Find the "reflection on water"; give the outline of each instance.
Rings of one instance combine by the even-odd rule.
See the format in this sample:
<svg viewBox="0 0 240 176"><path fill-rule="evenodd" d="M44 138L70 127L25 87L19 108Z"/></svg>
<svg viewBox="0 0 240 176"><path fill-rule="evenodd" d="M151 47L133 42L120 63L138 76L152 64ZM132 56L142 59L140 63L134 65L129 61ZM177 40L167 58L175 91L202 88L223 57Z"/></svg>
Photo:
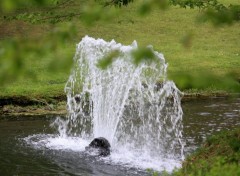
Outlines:
<svg viewBox="0 0 240 176"><path fill-rule="evenodd" d="M53 119L50 115L49 117L16 117L0 118L0 175L85 175L138 175L149 175L144 169L129 167L126 163L118 164L114 164L84 153L84 146L88 144L73 138L73 139L65 141L58 141L55 132L49 126ZM190 100L192 101L182 103L184 114L183 120L184 128L183 134L186 145L185 149L185 153L188 154L196 149L205 139L209 135L221 130L229 130L240 126L240 98L231 99L219 98L214 99L198 100ZM48 139L54 138L54 141L49 141L48 145L38 145L38 148L29 145L26 141L29 136L32 136L31 140L39 143L40 138L46 139L46 135ZM70 151L68 147L59 149L53 147L59 147L59 143L63 143L67 146L75 147ZM34 139L35 134L38 138ZM118 157L121 155L116 155L114 157Z"/></svg>
<svg viewBox="0 0 240 176"><path fill-rule="evenodd" d="M184 135L186 143L186 147L185 149L187 153L191 152L203 142L206 138L208 136L221 130L230 130L237 127L240 127L240 98L231 99L221 98L213 98L215 99L198 100L187 102L182 103L184 114L183 122L184 124Z"/></svg>

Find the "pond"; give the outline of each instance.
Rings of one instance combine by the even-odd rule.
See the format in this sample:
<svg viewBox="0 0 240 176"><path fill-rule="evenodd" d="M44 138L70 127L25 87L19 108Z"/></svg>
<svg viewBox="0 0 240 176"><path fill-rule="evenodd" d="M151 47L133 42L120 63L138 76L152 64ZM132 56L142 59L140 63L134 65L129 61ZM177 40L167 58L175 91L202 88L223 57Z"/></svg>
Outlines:
<svg viewBox="0 0 240 176"><path fill-rule="evenodd" d="M60 141L55 140L52 146L45 144L50 141L42 140L43 145L39 145L39 138L46 138L47 135L49 140L58 132L49 126L56 117L50 115L35 117L28 116L16 117L0 117L0 175L82 175L99 176L116 175L120 176L131 175L149 175L145 168L131 166L124 163L112 163L100 158L87 154L81 146L81 145L87 145L83 143L76 143L76 140ZM240 98L210 98L205 100L198 100L184 101L182 104L184 114L183 117L183 140L185 144L185 156L192 152L203 143L207 136L221 130L229 130L240 127ZM71 146L72 150L68 147L64 147L60 145ZM31 143L28 142L31 137ZM36 145L33 143L36 139Z"/></svg>

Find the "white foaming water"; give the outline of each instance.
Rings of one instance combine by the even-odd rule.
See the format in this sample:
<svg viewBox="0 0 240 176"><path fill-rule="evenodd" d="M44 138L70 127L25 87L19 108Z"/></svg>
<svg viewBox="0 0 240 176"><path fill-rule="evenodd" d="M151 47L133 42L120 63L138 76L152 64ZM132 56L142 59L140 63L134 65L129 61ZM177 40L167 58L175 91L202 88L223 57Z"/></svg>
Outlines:
<svg viewBox="0 0 240 176"><path fill-rule="evenodd" d="M77 46L76 54L74 58L74 67L65 88L67 96L68 114L66 118L57 118L53 125L58 127L60 136L56 137L51 137L42 142L47 148L58 149L64 149L78 151L83 151L85 147L93 138L100 137L105 137L111 144L112 148L111 155L103 160L106 162L144 169L151 168L160 171L164 170L171 171L176 167L180 167L180 163L183 158L183 145L181 141L182 133L182 122L181 93L172 81L168 81L166 75L167 65L162 54L155 51L153 52L158 61L150 63L141 63L137 66L132 63L133 58L132 53L138 48L135 40L132 45L124 46L114 41L108 42L101 39L96 39L86 36L82 40ZM99 60L109 55L115 51L120 52L106 71L97 67Z"/></svg>
<svg viewBox="0 0 240 176"><path fill-rule="evenodd" d="M102 158L97 158L108 164L126 166L124 167L130 168L134 167L138 170L153 169L158 171L162 171L164 170L170 172L174 169L181 167L181 162L179 159L169 158L159 158L159 156L150 156L148 151L141 151L137 149L131 150L127 147L123 146L116 148L111 151L111 156ZM24 141L32 146L37 149L49 149L58 151L62 151L85 152L85 149L91 141L89 140L85 140L79 137L64 137L57 135L36 134L28 137L24 138ZM94 153L87 153L92 156L96 154ZM78 159L81 160L81 158Z"/></svg>
<svg viewBox="0 0 240 176"><path fill-rule="evenodd" d="M76 137L64 137L57 135L38 134L34 135L32 135L25 138L24 139L27 143L31 144L33 147L38 148L46 148L56 150L70 150L78 152L82 152L84 151L86 146L88 145L90 141L84 140L82 138Z"/></svg>
<svg viewBox="0 0 240 176"><path fill-rule="evenodd" d="M148 151L144 151L136 149L134 150L129 150L129 148L121 147L120 148L112 152L110 157L109 158L105 158L104 160L109 163L120 164L129 167L133 167L143 169L151 169L159 171L164 171L170 172L177 168L181 167L181 161L178 159L170 158L166 158L158 156L151 156Z"/></svg>

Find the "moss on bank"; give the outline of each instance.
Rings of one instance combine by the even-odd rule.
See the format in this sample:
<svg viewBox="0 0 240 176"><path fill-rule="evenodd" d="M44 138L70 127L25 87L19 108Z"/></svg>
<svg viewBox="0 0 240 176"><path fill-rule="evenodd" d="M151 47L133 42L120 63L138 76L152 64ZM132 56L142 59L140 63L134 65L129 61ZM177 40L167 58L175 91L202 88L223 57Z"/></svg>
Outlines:
<svg viewBox="0 0 240 176"><path fill-rule="evenodd" d="M59 115L63 114L67 114L66 103L67 102L59 102L55 104L53 104L37 105L28 105L24 106L16 105L8 105L0 106L0 116L17 116L21 115L25 116L25 115L29 116L29 115L33 116L55 114Z"/></svg>
<svg viewBox="0 0 240 176"><path fill-rule="evenodd" d="M217 134L213 135L207 139L205 143L193 154L186 158L182 165L181 169L173 173L174 176L231 176L240 176L240 128L237 129L232 131L224 131Z"/></svg>
<svg viewBox="0 0 240 176"><path fill-rule="evenodd" d="M66 95L64 93L56 95L48 96L50 95L34 96L22 96L18 95L12 96L1 96L0 94L0 115L34 115L55 114L65 114L67 113L66 106L67 99ZM184 95L182 99L182 102L189 101L196 99L206 99L216 97L230 97L235 95L231 94L224 91L200 91L192 90L194 91L189 90L189 91L184 92Z"/></svg>
<svg viewBox="0 0 240 176"><path fill-rule="evenodd" d="M0 98L0 115L8 116L9 115L34 115L55 114L66 114L66 98L65 94L60 96L46 97L31 97L31 98L24 96L1 97Z"/></svg>

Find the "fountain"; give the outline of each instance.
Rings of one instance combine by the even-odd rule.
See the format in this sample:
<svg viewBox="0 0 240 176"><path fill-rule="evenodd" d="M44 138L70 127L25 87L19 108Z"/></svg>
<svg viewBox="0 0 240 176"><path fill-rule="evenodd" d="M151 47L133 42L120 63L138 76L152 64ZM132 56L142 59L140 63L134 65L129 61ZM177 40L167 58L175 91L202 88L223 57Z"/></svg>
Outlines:
<svg viewBox="0 0 240 176"><path fill-rule="evenodd" d="M72 72L65 86L65 90L67 97L68 114L66 119L57 118L54 124L58 126L61 137L79 137L86 140L91 140L95 138L102 137L106 138L110 143L114 152L110 157L112 161L124 162L121 153L131 156L129 162L146 160L146 168L150 160L159 161L173 160L180 161L183 157L183 145L181 140L182 134L182 122L181 93L172 81L167 81L167 66L163 55L151 49L157 59L156 62L147 63L143 62L138 65L133 64L133 52L138 49L136 40L130 46L124 46L114 41L107 42L101 39L96 39L86 36L82 40L77 46ZM105 71L98 67L99 61L110 54L115 51L119 53L113 60L110 66ZM179 161L174 163L170 170L179 165ZM163 169L167 169L163 163Z"/></svg>
<svg viewBox="0 0 240 176"><path fill-rule="evenodd" d="M181 93L172 81L168 81L166 74L167 68L163 55L151 49L157 59L156 62L143 62L137 65L132 64L133 54L138 49L136 42L129 46L124 46L113 41L109 42L99 39L85 37L77 46L77 50L74 60L74 67L65 88L68 98L68 115L56 118L55 123L51 120L57 116L42 116L38 118L26 116L0 117L0 136L1 140L0 147L0 175L117 175L131 176L150 175L148 168L160 172L164 170L170 172L175 168L181 167L181 162L183 158L183 139L185 144L184 152L187 156L198 148L208 136L222 130L231 130L235 128L239 128L240 122L239 114L240 98L211 98L204 100L189 101L183 104L183 109L186 110L182 122L182 109L180 105ZM109 55L113 56L111 65L105 70L98 68L99 60ZM54 126L58 127L57 131L49 126L49 121ZM94 148L98 148L101 156L95 154Z"/></svg>

